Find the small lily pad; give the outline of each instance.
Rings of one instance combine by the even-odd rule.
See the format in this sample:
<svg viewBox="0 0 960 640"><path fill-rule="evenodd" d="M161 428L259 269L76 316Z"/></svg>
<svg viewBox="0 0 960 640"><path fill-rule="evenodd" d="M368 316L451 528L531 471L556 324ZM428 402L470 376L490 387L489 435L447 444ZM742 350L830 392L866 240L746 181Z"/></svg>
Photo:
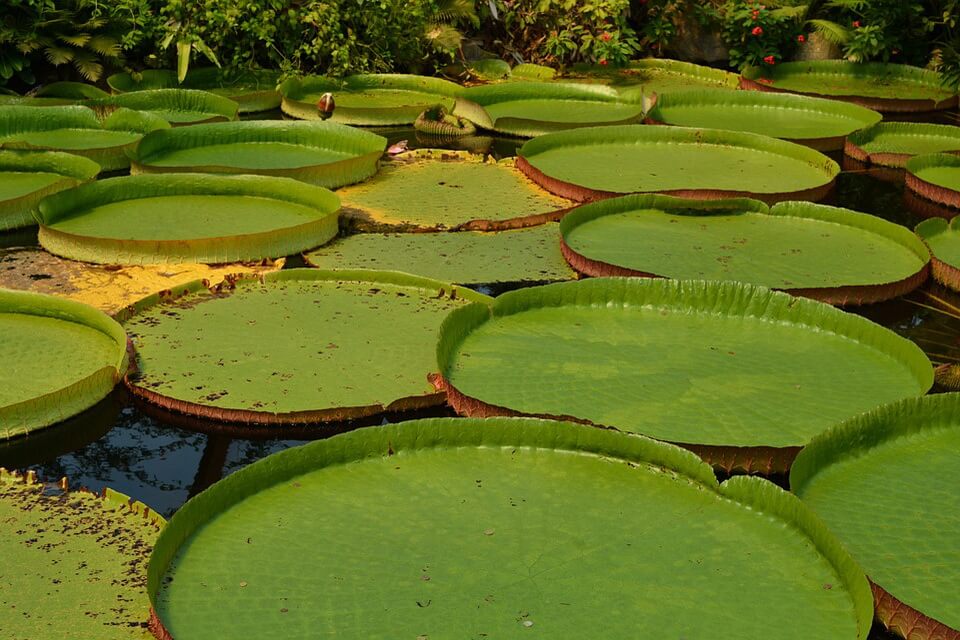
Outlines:
<svg viewBox="0 0 960 640"><path fill-rule="evenodd" d="M33 213L41 200L48 195L73 187L93 179L100 172L100 166L92 160L71 154L48 151L24 151L0 150L0 231L30 226L36 224Z"/></svg>
<svg viewBox="0 0 960 640"><path fill-rule="evenodd" d="M365 229L376 230L434 230L459 228L468 224L475 229L496 229L522 226L559 218L559 212L571 206L571 201L552 195L528 180L516 167L514 159L509 158L498 161L469 153L433 150L417 150L397 155L393 162L384 164L378 174L366 182L337 190L342 204L342 215Z"/></svg>
<svg viewBox="0 0 960 640"><path fill-rule="evenodd" d="M954 126L923 123L881 122L873 127L854 133L846 139L845 154L858 161L876 165L903 168L910 158L920 155L947 152L960 152L960 127Z"/></svg>
<svg viewBox="0 0 960 640"><path fill-rule="evenodd" d="M402 271L464 285L572 280L576 275L565 262L559 248L559 229L555 222L534 227L496 232L471 232L384 234L353 234L304 255L311 265L324 269L366 269Z"/></svg>
<svg viewBox="0 0 960 640"><path fill-rule="evenodd" d="M950 154L931 154L912 158L906 163L907 174L905 180L908 191L939 204L945 205L952 208L952 212L948 213L938 212L942 217L954 217L960 208L960 155Z"/></svg>
<svg viewBox="0 0 960 640"><path fill-rule="evenodd" d="M191 68L183 82L179 82L176 70L158 69L145 70L134 75L125 72L112 75L107 78L107 83L114 92L121 93L146 90L178 88L202 90L224 96L238 103L240 113L250 113L274 109L280 106L280 96L276 88L280 74L274 71L256 70L226 72L217 68Z"/></svg>
<svg viewBox="0 0 960 640"><path fill-rule="evenodd" d="M960 291L960 217L955 217L950 221L940 218L932 218L919 223L915 230L927 245L932 255L931 266L932 275L935 280L956 291Z"/></svg>

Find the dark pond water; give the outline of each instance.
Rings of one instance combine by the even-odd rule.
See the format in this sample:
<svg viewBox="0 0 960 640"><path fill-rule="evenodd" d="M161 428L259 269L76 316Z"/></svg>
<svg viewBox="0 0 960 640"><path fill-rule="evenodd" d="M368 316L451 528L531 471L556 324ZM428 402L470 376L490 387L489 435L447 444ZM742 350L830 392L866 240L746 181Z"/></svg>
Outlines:
<svg viewBox="0 0 960 640"><path fill-rule="evenodd" d="M84 486L97 491L107 486L142 501L169 518L187 499L225 476L272 453L303 443L305 434L289 439L269 438L260 433L245 433L242 437L218 427L167 414L134 401L123 389L117 389L112 395L92 409L66 423L21 440L0 445L0 467L35 470L40 478L53 481L67 475L72 486ZM952 305L960 315L960 297L930 284L904 298L855 311L917 342L935 363L960 362L960 321L947 312ZM903 195L902 172L867 170L847 164L828 203L870 213L912 228L923 218ZM513 155L523 141L507 138L472 139L466 148L503 157ZM405 139L410 147L438 146L436 140L420 138L411 127L376 130L393 144ZM35 229L0 235L0 247L37 246ZM347 423L318 430L310 437L322 437L367 424ZM454 415L451 411L441 408L420 416L388 416L385 421L418 417ZM894 637L874 628L870 640L888 640ZM299 256L290 256L286 268L305 266ZM939 116L939 122L958 124L956 115ZM483 292L497 294L506 289L501 287ZM279 118L279 111L259 117ZM838 153L833 157L843 164L843 159ZM449 147L463 148L459 142Z"/></svg>

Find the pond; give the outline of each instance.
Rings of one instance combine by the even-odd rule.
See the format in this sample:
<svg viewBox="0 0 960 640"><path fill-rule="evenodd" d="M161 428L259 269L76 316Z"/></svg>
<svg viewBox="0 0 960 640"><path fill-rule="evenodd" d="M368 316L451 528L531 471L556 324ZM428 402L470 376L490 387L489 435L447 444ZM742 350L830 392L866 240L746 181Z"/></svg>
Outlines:
<svg viewBox="0 0 960 640"><path fill-rule="evenodd" d="M299 444L304 440L268 438L262 433L244 433L244 437L220 427L167 413L133 398L120 386L103 402L63 425L46 430L28 440L0 444L0 467L35 470L42 479L56 480L65 475L73 487L84 486L97 491L107 486L145 502L167 518L173 514L185 501L223 477L273 453ZM859 313L916 342L935 364L960 361L960 298L931 283L901 299L856 309ZM828 203L872 214L911 228L923 219L906 205L901 171L878 171L852 166L849 160ZM515 155L522 141L510 138L492 137L482 142L483 149L497 158ZM423 147L424 141L414 129L402 127L376 130L392 144L406 141L409 148ZM0 265L2 269L4 247L37 246L35 230L0 234ZM361 422L319 428L315 436L325 436L365 424ZM511 286L478 286L481 292L494 295L510 290ZM437 408L417 416L455 416L451 409ZM306 266L301 255L288 256L285 268ZM937 122L957 124L957 115L938 115ZM893 638L875 628L871 640ZM278 110L257 117L281 118ZM842 153L833 153L834 160L843 163ZM390 416L382 422L411 416Z"/></svg>

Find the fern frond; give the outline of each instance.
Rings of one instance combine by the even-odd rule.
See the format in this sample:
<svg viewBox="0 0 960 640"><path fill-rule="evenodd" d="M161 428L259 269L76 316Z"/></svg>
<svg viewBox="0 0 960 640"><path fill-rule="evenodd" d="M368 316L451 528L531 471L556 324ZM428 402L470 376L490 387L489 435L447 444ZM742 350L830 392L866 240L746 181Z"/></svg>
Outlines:
<svg viewBox="0 0 960 640"><path fill-rule="evenodd" d="M84 52L78 52L73 61L74 66L79 73L87 80L91 82L97 82L103 74L103 67L95 55Z"/></svg>
<svg viewBox="0 0 960 640"><path fill-rule="evenodd" d="M64 47L50 46L44 49L44 54L47 59L52 65L57 66L67 63L74 60L76 52L72 48Z"/></svg>
<svg viewBox="0 0 960 640"><path fill-rule="evenodd" d="M859 11L869 4L869 0L828 0L825 4L825 6L833 8L850 10L853 11Z"/></svg>
<svg viewBox="0 0 960 640"><path fill-rule="evenodd" d="M450 25L437 23L427 27L424 35L434 48L439 50L451 52L459 48L463 40L463 36L461 32Z"/></svg>
<svg viewBox="0 0 960 640"><path fill-rule="evenodd" d="M89 40L87 48L104 56L114 58L119 57L121 53L121 46L119 41L109 36L100 35L94 37Z"/></svg>
<svg viewBox="0 0 960 640"><path fill-rule="evenodd" d="M806 14L807 7L804 5L799 5L795 6L785 6L771 10L770 15L771 17L779 19L802 19Z"/></svg>
<svg viewBox="0 0 960 640"><path fill-rule="evenodd" d="M92 36L88 33L78 33L72 35L64 34L60 34L56 37L61 41L75 47L84 47L90 40Z"/></svg>
<svg viewBox="0 0 960 640"><path fill-rule="evenodd" d="M813 19L806 22L818 34L825 40L830 43L838 45L842 45L849 41L851 34L849 30L844 26L832 21L820 19Z"/></svg>
<svg viewBox="0 0 960 640"><path fill-rule="evenodd" d="M441 0L438 5L435 18L437 22L446 23L451 23L461 19L468 19L472 21L477 18L474 2L471 0Z"/></svg>

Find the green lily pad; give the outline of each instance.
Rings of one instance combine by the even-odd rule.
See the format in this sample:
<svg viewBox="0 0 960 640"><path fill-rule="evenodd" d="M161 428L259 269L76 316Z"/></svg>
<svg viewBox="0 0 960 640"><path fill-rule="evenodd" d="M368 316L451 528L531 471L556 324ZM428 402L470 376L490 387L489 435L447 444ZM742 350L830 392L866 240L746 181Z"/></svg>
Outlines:
<svg viewBox="0 0 960 640"><path fill-rule="evenodd" d="M129 166L129 160L126 155L147 132L169 127L165 121L149 114L123 109L115 111L101 122L92 110L82 106L54 106L40 109L26 106L1 106L0 111L0 147L11 149L49 150L64 151L85 157L97 163L103 171L121 170Z"/></svg>
<svg viewBox="0 0 960 640"><path fill-rule="evenodd" d="M498 59L481 59L470 61L465 64L466 68L471 75L483 80L492 81L507 79L511 74L511 68L508 62Z"/></svg>
<svg viewBox="0 0 960 640"><path fill-rule="evenodd" d="M658 96L653 107L645 117L659 123L691 127L706 127L755 133L783 139L807 145L819 150L836 150L842 148L845 136L881 121L881 114L858 105L794 95L733 91L718 89L704 89Z"/></svg>
<svg viewBox="0 0 960 640"><path fill-rule="evenodd" d="M878 616L884 624L906 637L928 640L955 637L960 629L960 609L956 596L956 585L960 579L960 498L955 485L960 473L960 394L940 394L887 406L853 420L814 439L799 455L789 477L792 489L837 534L874 583Z"/></svg>
<svg viewBox="0 0 960 640"><path fill-rule="evenodd" d="M34 225L33 212L42 198L46 196L93 179L100 171L99 165L88 159L71 154L46 151L24 151L0 150L0 231Z"/></svg>
<svg viewBox="0 0 960 640"><path fill-rule="evenodd" d="M330 92L334 95L336 107L332 116L333 121L351 125L374 126L411 125L420 113L433 106L440 105L451 112L456 97L462 93L463 88L456 84L439 78L399 74L365 74L346 77L342 80L316 76L301 79L295 78L286 81L278 88L283 98L281 106L285 114L302 119L319 119L316 103L324 93Z"/></svg>
<svg viewBox="0 0 960 640"><path fill-rule="evenodd" d="M525 143L519 152L518 167L534 180L553 193L579 201L638 192L657 192L680 196L707 198L749 196L772 202L794 199L819 200L829 192L840 169L835 161L807 147L750 133L704 129L629 125L586 128L543 135Z"/></svg>
<svg viewBox="0 0 960 640"><path fill-rule="evenodd" d="M956 216L956 210L960 208L960 155L952 154L929 154L909 159L905 165L907 172L905 181L908 192L916 193L924 198L952 208L946 212L938 211L942 216L951 217Z"/></svg>
<svg viewBox="0 0 960 640"><path fill-rule="evenodd" d="M458 638L593 637L600 628L604 637L710 638L721 628L733 637L866 639L873 606L866 578L833 537L795 497L762 479L740 477L718 485L709 468L684 451L637 436L559 422L515 419L480 420L438 419L363 429L275 454L228 477L187 503L171 520L158 541L149 566L149 587L157 619L176 640L252 634L259 638L303 638L330 635L370 638Z"/></svg>
<svg viewBox="0 0 960 640"><path fill-rule="evenodd" d="M609 124L626 124L638 122L644 117L641 101L624 101L616 90L605 86L565 83L549 84L519 81L494 85L475 86L464 90L463 97L469 103L458 102L456 110L480 126L502 133L522 137L532 137L553 131ZM475 114L471 103L482 106L483 113Z"/></svg>
<svg viewBox="0 0 960 640"><path fill-rule="evenodd" d="M111 391L127 369L126 338L121 327L104 314L86 305L40 294L0 289L0 350L6 365L0 369L0 440L17 437L64 420L94 405Z"/></svg>
<svg viewBox="0 0 960 640"><path fill-rule="evenodd" d="M910 230L873 216L839 208L800 202L782 203L770 208L756 200L693 201L653 195L638 195L605 200L582 206L567 215L561 222L564 256L579 272L594 276L648 276L749 282L837 304L860 304L890 299L907 293L926 281L929 252Z"/></svg>
<svg viewBox="0 0 960 640"><path fill-rule="evenodd" d="M479 303L453 313L443 323L437 354L438 364L451 405L463 416L518 414L568 417L697 447L711 460L733 448L748 455L762 450L776 459L764 463L758 454L753 464L787 464L795 449L835 423L884 403L925 393L932 383L932 366L915 344L867 320L814 301L742 283L628 278L600 278L528 288L503 294L490 306Z"/></svg>
<svg viewBox="0 0 960 640"><path fill-rule="evenodd" d="M101 496L84 491L62 491L0 469L0 522L4 523L0 544L0 555L3 559L3 574L0 578L0 607L3 611L3 636L12 640L30 640L44 638L67 638L107 640L152 638L147 629L150 609L146 586L147 561L164 520L147 507L109 489Z"/></svg>
<svg viewBox="0 0 960 640"><path fill-rule="evenodd" d="M32 95L41 98L57 98L74 101L80 101L110 97L109 94L94 85L80 82L61 81L51 83L43 86Z"/></svg>
<svg viewBox="0 0 960 640"><path fill-rule="evenodd" d="M86 101L88 106L106 110L122 107L153 114L176 126L237 120L239 104L224 96L205 91L185 89L154 89L116 95L100 100Z"/></svg>
<svg viewBox="0 0 960 640"><path fill-rule="evenodd" d="M199 283L176 290L180 297L171 301L157 295L139 304L125 326L136 349L137 374L126 379L131 391L165 408L212 419L261 424L310 423L341 420L440 404L444 399L428 382L437 330L445 314L472 301L489 301L485 296L435 281L394 272L351 271L329 272L310 269L292 269L265 275L261 280L240 280L233 288L211 293Z"/></svg>
<svg viewBox="0 0 960 640"><path fill-rule="evenodd" d="M612 86L625 88L640 87L647 93L655 92L660 94L707 88L738 89L739 77L731 72L686 62L656 58L646 58L630 62L626 67L614 68L595 65L575 65L571 73L564 77L565 81L586 82L601 82Z"/></svg>
<svg viewBox="0 0 960 640"><path fill-rule="evenodd" d="M550 67L542 65L530 63L522 63L515 66L511 69L511 78L517 80L528 80L541 81L552 80L557 74L556 70Z"/></svg>
<svg viewBox="0 0 960 640"><path fill-rule="evenodd" d="M882 122L870 128L850 135L846 142L845 153L856 160L882 166L903 167L912 156L950 151L960 153L960 127L924 123Z"/></svg>
<svg viewBox="0 0 960 640"><path fill-rule="evenodd" d="M85 185L45 198L39 206L40 244L51 253L74 260L112 264L147 264L193 262L216 263L245 261L284 256L319 246L337 234L339 201L331 191L287 178L256 176L222 176L203 174L162 174L114 178Z"/></svg>
<svg viewBox="0 0 960 640"><path fill-rule="evenodd" d="M366 269L402 271L464 285L570 280L576 275L565 262L559 248L557 223L548 223L531 228L493 232L418 233L394 234L353 234L304 255L311 265L324 269Z"/></svg>
<svg viewBox="0 0 960 640"><path fill-rule="evenodd" d="M372 133L332 123L283 122L274 121L248 121L205 125L159 131L146 137L131 155L133 173L198 172L284 176L328 188L334 188L361 181L375 174L386 145L386 139Z"/></svg>
<svg viewBox="0 0 960 640"><path fill-rule="evenodd" d="M432 150L418 150L397 155L393 162L385 163L378 174L364 183L347 187L338 191L343 207L343 214L365 228L378 229L382 227L424 230L453 229L465 226L479 231L527 225L559 217L560 212L571 205L571 201L552 195L528 180L516 167L514 159L509 158L498 161L469 153Z"/></svg>
<svg viewBox="0 0 960 640"><path fill-rule="evenodd" d="M857 63L835 60L824 60L786 63L744 70L741 83L745 88L772 91L781 91L850 101L880 112L905 112L949 109L957 106L957 96L945 88L939 74L933 71L905 65L882 63Z"/></svg>
<svg viewBox="0 0 960 640"><path fill-rule="evenodd" d="M931 218L918 224L915 230L917 234L927 245L932 255L931 266L931 274L935 280L956 291L960 291L960 218L955 217L949 222L942 218Z"/></svg>
<svg viewBox="0 0 960 640"><path fill-rule="evenodd" d="M157 89L174 89L179 88L201 90L226 97L238 103L240 113L248 113L271 110L280 106L280 96L276 88L280 77L279 72L262 70L249 70L228 73L216 68L190 69L183 83L179 82L177 72L173 70L145 70L135 75L125 72L112 75L107 78L107 83L114 92L119 93Z"/></svg>

